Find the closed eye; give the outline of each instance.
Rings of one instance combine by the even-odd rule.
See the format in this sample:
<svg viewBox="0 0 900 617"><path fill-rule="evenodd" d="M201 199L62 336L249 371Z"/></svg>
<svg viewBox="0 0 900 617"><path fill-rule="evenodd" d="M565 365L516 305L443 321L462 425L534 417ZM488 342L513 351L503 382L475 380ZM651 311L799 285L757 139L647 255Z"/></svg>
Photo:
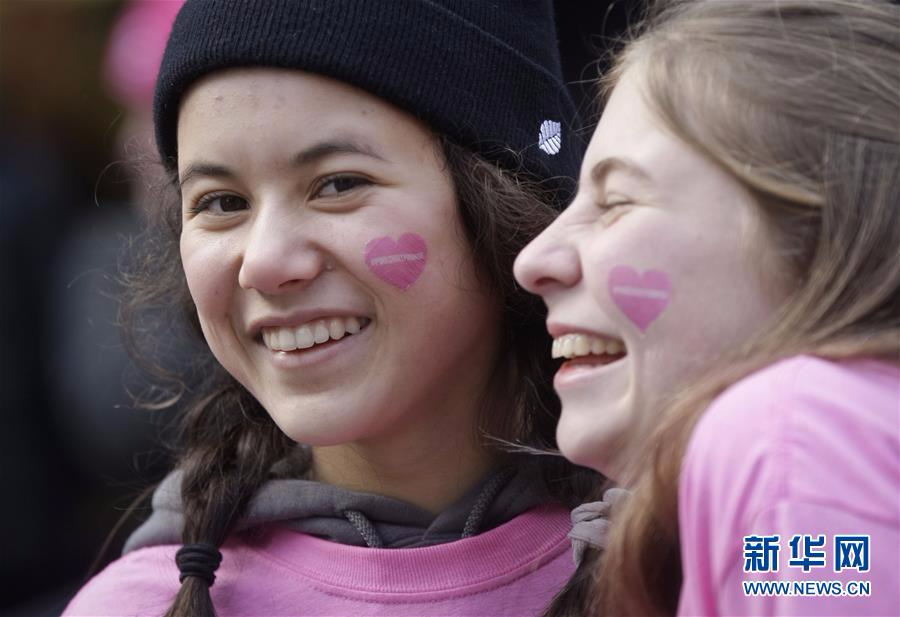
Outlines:
<svg viewBox="0 0 900 617"><path fill-rule="evenodd" d="M599 221L606 227L610 226L631 210L627 207L633 205L633 202L625 199L616 199L602 202L597 205L600 211Z"/></svg>
<svg viewBox="0 0 900 617"><path fill-rule="evenodd" d="M631 205L632 202L625 200L610 200L598 204L598 207L602 210L607 211L622 206Z"/></svg>

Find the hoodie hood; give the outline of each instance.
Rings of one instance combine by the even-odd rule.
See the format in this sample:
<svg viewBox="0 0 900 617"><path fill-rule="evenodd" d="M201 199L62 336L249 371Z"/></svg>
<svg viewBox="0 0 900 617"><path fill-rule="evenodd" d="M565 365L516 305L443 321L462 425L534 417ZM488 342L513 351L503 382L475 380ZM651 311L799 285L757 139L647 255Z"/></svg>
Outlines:
<svg viewBox="0 0 900 617"><path fill-rule="evenodd" d="M306 479L272 479L266 482L251 500L244 515L232 531L242 531L265 525L274 524L343 544L389 548L414 548L450 542L489 530L550 499L537 465L526 463L493 471L442 513L435 515L419 507L397 499L369 493L357 492ZM123 553L149 546L167 544L180 544L184 518L181 494L182 470L175 470L166 477L153 494L151 515L126 541Z"/></svg>

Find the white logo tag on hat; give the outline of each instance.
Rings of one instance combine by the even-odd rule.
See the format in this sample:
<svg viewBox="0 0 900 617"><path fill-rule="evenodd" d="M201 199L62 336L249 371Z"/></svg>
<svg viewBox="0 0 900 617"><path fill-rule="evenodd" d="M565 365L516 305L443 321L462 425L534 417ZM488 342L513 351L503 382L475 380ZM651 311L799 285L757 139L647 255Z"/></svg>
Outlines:
<svg viewBox="0 0 900 617"><path fill-rule="evenodd" d="M561 123L550 120L545 120L541 125L540 129L538 146L544 152L551 155L555 155L560 151L562 143L561 132Z"/></svg>

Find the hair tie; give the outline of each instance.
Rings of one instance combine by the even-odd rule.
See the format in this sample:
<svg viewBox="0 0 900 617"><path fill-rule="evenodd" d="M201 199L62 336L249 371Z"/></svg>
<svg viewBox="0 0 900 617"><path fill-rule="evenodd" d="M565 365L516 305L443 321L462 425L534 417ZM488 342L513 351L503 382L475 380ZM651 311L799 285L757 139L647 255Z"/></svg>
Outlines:
<svg viewBox="0 0 900 617"><path fill-rule="evenodd" d="M208 587L214 583L216 577L214 573L221 563L222 555L216 546L205 543L196 543L185 545L177 551L175 560L180 572L179 582L183 583L185 578L190 576L198 578L206 582Z"/></svg>

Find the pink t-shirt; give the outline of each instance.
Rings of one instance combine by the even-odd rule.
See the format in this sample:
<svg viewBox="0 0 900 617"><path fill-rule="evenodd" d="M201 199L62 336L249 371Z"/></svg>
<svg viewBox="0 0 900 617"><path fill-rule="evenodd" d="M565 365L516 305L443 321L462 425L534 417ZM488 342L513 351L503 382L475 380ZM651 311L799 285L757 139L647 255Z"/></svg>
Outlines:
<svg viewBox="0 0 900 617"><path fill-rule="evenodd" d="M544 506L522 514L506 524L471 538L429 547L409 549L378 549L344 545L274 526L269 528L261 539L251 542L233 536L221 549L224 557L211 592L219 617L320 615L361 617L369 615L414 616L538 616L574 570L567 533L570 529L569 512L559 507ZM127 554L88 582L68 606L63 615L120 616L162 616L179 587L174 557L179 546L168 545L145 548Z"/></svg>
<svg viewBox="0 0 900 617"><path fill-rule="evenodd" d="M719 396L700 420L687 449L680 480L679 511L684 582L678 613L687 615L900 615L900 367L873 361L830 362L804 355L782 361L746 378ZM776 583L766 593L760 582Z"/></svg>

